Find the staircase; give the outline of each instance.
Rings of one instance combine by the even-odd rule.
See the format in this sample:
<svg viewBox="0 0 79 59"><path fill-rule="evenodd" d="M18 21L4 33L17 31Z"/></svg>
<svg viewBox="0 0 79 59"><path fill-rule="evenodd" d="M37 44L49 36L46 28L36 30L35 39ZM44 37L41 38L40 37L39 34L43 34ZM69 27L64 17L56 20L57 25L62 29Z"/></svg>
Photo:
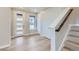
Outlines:
<svg viewBox="0 0 79 59"><path fill-rule="evenodd" d="M63 46L62 51L79 51L79 26L72 26L67 38L67 39L64 44L64 48Z"/></svg>

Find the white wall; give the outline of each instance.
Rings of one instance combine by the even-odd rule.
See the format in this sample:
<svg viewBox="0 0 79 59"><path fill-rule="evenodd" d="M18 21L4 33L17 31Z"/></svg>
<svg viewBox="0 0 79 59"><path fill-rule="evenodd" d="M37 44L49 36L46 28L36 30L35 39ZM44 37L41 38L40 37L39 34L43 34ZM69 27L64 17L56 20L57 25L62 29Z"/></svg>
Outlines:
<svg viewBox="0 0 79 59"><path fill-rule="evenodd" d="M70 15L68 19L69 19L70 24L79 24L79 7L74 7L73 10L72 14Z"/></svg>
<svg viewBox="0 0 79 59"><path fill-rule="evenodd" d="M49 35L47 35L48 33L48 28L56 19L61 13L64 9L65 8L59 7L53 7L51 8L50 8L39 13L38 16L38 33L39 31L42 35L47 36Z"/></svg>
<svg viewBox="0 0 79 59"><path fill-rule="evenodd" d="M2 7L4 8L0 7L0 48L2 48L6 47L10 45L11 37L11 33L10 29L11 27L10 28L11 22L10 24L11 18L11 9L7 7Z"/></svg>

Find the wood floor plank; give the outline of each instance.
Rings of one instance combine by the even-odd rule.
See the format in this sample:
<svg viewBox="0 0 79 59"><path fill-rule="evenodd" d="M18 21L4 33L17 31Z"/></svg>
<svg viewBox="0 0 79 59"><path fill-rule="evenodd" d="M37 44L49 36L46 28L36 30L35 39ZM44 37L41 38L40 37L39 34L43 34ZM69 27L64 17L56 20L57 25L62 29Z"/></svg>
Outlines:
<svg viewBox="0 0 79 59"><path fill-rule="evenodd" d="M24 37L20 37L13 39L10 47L2 49L0 51L50 51L50 43L49 39L47 39L39 35L34 36L36 35L32 36Z"/></svg>

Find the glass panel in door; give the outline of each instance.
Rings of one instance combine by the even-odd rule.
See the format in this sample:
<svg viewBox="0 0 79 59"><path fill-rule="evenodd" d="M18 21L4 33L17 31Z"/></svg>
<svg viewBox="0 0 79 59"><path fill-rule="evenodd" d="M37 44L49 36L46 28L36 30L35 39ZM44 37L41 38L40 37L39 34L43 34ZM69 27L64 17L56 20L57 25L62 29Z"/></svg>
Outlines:
<svg viewBox="0 0 79 59"><path fill-rule="evenodd" d="M24 26L23 21L23 15L21 14L15 14L17 15L16 20L16 35L22 35L23 33L23 24Z"/></svg>
<svg viewBox="0 0 79 59"><path fill-rule="evenodd" d="M30 32L35 32L36 30L36 26L37 22L36 21L36 17L35 16L31 16L30 15L29 20Z"/></svg>

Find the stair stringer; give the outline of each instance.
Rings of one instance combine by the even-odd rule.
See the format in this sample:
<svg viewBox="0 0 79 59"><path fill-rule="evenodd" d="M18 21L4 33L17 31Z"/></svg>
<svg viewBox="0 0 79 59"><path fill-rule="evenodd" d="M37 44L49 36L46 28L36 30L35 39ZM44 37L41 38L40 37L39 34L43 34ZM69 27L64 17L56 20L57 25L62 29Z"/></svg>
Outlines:
<svg viewBox="0 0 79 59"><path fill-rule="evenodd" d="M67 37L71 28L73 25L71 24L69 24L68 29L66 33L60 46L58 50L59 51L61 51L64 46L64 44L67 39Z"/></svg>

